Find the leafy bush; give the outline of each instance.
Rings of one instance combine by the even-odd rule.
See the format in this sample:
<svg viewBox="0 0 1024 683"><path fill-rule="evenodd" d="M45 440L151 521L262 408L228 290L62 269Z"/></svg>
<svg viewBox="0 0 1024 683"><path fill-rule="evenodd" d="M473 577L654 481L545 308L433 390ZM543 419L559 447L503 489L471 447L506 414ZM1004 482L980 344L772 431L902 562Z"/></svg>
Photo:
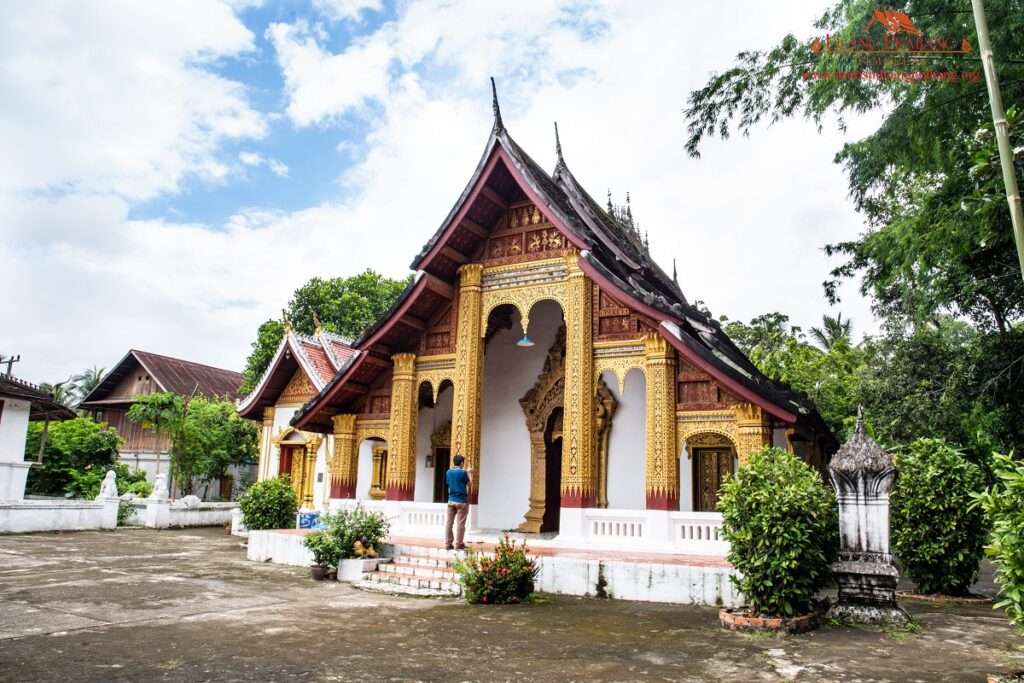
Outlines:
<svg viewBox="0 0 1024 683"><path fill-rule="evenodd" d="M975 496L975 505L980 506L992 528L989 544L986 551L996 565L996 579L1000 587L1002 600L996 604L995 608L1003 608L1024 636L1024 462L1014 460L1011 456L993 454L992 469L996 479L996 484Z"/></svg>
<svg viewBox="0 0 1024 683"><path fill-rule="evenodd" d="M251 530L293 528L298 505L296 494L292 488L288 475L279 477L268 478L253 485L239 502L243 515L243 521L246 527Z"/></svg>
<svg viewBox="0 0 1024 683"><path fill-rule="evenodd" d="M960 451L940 439L919 438L897 452L895 460L899 475L891 497L892 548L904 570L920 592L926 594L965 595L977 576L985 538L985 521L982 511L971 504L972 496L982 491L985 482L981 469L964 458Z"/></svg>
<svg viewBox="0 0 1024 683"><path fill-rule="evenodd" d="M535 582L539 569L533 561L527 557L527 547L525 543L519 546L505 533L501 539L493 557L470 551L465 557L454 564L455 571L465 589L467 600L471 603L496 604L506 604L523 602L533 591Z"/></svg>
<svg viewBox="0 0 1024 683"><path fill-rule="evenodd" d="M140 469L131 470L127 464L117 463L113 467L103 468L89 467L83 471L71 470L66 473L70 476L70 482L66 487L64 493L68 496L77 498L92 499L97 496L106 473L110 468L116 472L116 482L119 495L127 493L132 493L139 497L146 497L152 493L153 483L146 481L146 472Z"/></svg>
<svg viewBox="0 0 1024 683"><path fill-rule="evenodd" d="M84 473L98 468L101 475L117 461L118 449L122 442L116 431L103 423L97 423L85 418L49 423L41 468L32 468L29 473L26 489L29 494L63 496L76 480L72 472ZM43 425L39 422L29 422L25 449L25 459L31 461L37 460ZM96 494L100 488L97 482Z"/></svg>
<svg viewBox="0 0 1024 683"><path fill-rule="evenodd" d="M328 513L321 516L321 521L330 535L338 542L343 560L363 556L376 556L375 547L387 536L389 529L389 522L382 513L368 510L358 504L353 508L344 508L335 513Z"/></svg>
<svg viewBox="0 0 1024 683"><path fill-rule="evenodd" d="M315 565L336 568L341 558L341 548L336 538L322 531L314 531L306 535L303 545L313 553Z"/></svg>
<svg viewBox="0 0 1024 683"><path fill-rule="evenodd" d="M830 566L836 559L838 548L838 509L834 495L816 471L792 454L779 448L766 448L749 456L748 462L722 484L719 508L723 515L723 532L730 545L728 559L738 572L731 580L745 595L752 611L773 616L791 616L809 612L818 592L830 578Z"/></svg>
<svg viewBox="0 0 1024 683"><path fill-rule="evenodd" d="M128 519L132 514L134 510L134 507L130 501L126 500L120 500L117 513L117 526L121 526L125 525Z"/></svg>

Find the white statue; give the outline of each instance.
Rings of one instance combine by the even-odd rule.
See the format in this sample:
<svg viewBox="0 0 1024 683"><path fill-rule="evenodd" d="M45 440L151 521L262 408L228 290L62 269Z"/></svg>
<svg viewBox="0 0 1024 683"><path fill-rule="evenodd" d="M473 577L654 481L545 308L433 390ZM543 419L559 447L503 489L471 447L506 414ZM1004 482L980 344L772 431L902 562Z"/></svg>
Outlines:
<svg viewBox="0 0 1024 683"><path fill-rule="evenodd" d="M117 498L119 496L116 483L116 472L112 469L108 470L101 485L97 498Z"/></svg>
<svg viewBox="0 0 1024 683"><path fill-rule="evenodd" d="M186 495L181 500L185 507L191 508L194 507L198 507L201 503L201 499L197 496L193 495Z"/></svg>
<svg viewBox="0 0 1024 683"><path fill-rule="evenodd" d="M169 498L169 493L166 474L161 473L156 475L153 491L149 497L150 499L165 500Z"/></svg>

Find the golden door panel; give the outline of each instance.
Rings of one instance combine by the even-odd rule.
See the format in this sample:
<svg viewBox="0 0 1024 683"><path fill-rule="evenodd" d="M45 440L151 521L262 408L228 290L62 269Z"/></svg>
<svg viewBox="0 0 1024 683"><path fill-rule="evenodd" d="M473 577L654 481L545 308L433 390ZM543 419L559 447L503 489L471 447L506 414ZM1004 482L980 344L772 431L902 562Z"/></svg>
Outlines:
<svg viewBox="0 0 1024 683"><path fill-rule="evenodd" d="M693 467L694 511L716 511L719 497L719 490L726 477L732 475L734 458L732 449L722 448L696 449L693 459Z"/></svg>

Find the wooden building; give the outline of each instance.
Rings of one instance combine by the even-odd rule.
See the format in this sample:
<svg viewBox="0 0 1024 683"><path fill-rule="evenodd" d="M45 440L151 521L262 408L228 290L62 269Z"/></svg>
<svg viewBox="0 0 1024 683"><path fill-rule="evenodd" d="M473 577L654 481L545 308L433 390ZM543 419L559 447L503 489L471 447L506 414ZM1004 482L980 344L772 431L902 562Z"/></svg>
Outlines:
<svg viewBox="0 0 1024 683"><path fill-rule="evenodd" d="M128 418L127 413L137 396L165 392L171 392L185 398L193 394L214 398L238 399L238 389L244 380L241 373L184 360L133 349L128 352L103 378L93 391L79 404L78 408L95 412L99 421L105 422L116 430L125 442L120 451L120 461L146 471L151 481L159 472L167 473L168 467L169 439L165 432L146 429Z"/></svg>

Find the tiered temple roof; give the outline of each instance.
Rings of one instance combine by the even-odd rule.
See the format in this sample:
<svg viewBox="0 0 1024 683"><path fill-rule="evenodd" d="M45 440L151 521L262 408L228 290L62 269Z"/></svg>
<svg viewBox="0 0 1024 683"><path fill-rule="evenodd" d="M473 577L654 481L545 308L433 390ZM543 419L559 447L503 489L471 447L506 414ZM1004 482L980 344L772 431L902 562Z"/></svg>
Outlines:
<svg viewBox="0 0 1024 683"><path fill-rule="evenodd" d="M527 200L538 206L571 246L581 251L580 265L589 277L626 306L656 322L658 331L681 355L741 399L761 406L766 412L785 423L803 423L830 442L834 438L809 401L760 372L726 335L719 323L690 304L675 281L657 265L635 233L616 222L580 185L564 160L556 128L556 164L550 176L511 137L503 124L495 95L493 126L478 166L451 211L411 264L417 275L390 310L354 344L355 354L317 396L297 412L292 424L303 429L330 431L330 414L350 411L390 366L387 353L412 350L425 322L452 300L459 267L480 254L491 231L511 204Z"/></svg>
<svg viewBox="0 0 1024 683"><path fill-rule="evenodd" d="M272 407L300 367L316 391L322 390L353 355L353 350L348 339L319 328L314 336L307 336L289 331L281 341L268 367L254 390L240 402L238 411L241 416L252 419L260 419L264 407Z"/></svg>

